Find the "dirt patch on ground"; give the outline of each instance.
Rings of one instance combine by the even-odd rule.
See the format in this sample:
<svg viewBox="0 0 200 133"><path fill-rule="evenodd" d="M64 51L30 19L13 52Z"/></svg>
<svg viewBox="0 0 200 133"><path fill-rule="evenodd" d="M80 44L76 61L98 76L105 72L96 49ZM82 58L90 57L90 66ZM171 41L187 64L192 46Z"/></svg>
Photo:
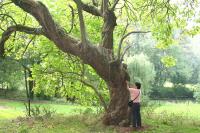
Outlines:
<svg viewBox="0 0 200 133"><path fill-rule="evenodd" d="M145 125L140 128L126 127L117 127L117 132L122 133L133 133L135 131L141 131L141 132L146 130L150 127L146 125Z"/></svg>

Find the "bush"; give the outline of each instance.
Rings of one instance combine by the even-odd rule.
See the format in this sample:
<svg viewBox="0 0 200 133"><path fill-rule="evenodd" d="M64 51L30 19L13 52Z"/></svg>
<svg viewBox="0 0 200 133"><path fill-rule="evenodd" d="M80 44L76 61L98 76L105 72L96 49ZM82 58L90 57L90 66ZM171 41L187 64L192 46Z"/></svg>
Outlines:
<svg viewBox="0 0 200 133"><path fill-rule="evenodd" d="M30 110L30 117L32 117L37 119L40 118L38 119L43 118L51 118L56 112L56 110L55 109L51 109L50 107L41 106L37 105L39 106L35 105L37 106L32 106ZM27 104L23 104L26 106L26 113L28 117L28 109Z"/></svg>
<svg viewBox="0 0 200 133"><path fill-rule="evenodd" d="M143 94L147 95L150 90L151 83L154 81L155 73L156 73L155 70L154 65L150 60L147 55L146 55L142 53L137 55L137 54L131 57L128 57L127 60L128 68L128 72L130 76L131 80L130 82L133 83L137 81L142 83L142 90Z"/></svg>
<svg viewBox="0 0 200 133"><path fill-rule="evenodd" d="M94 110L93 109L88 107L88 108L85 109L83 113L84 115L93 114L94 112Z"/></svg>
<svg viewBox="0 0 200 133"><path fill-rule="evenodd" d="M178 97L182 98L180 97L187 98L193 98L193 91L190 90L182 85L176 85L173 90L174 90L175 97L180 98Z"/></svg>
<svg viewBox="0 0 200 133"><path fill-rule="evenodd" d="M184 86L182 85L177 85L172 88L168 87L155 87L151 90L150 94L150 98L154 99L159 98L163 98L178 99L189 98L193 98L193 91L192 91Z"/></svg>
<svg viewBox="0 0 200 133"><path fill-rule="evenodd" d="M200 103L200 85L198 84L194 86L194 97L196 101Z"/></svg>
<svg viewBox="0 0 200 133"><path fill-rule="evenodd" d="M51 100L52 97L45 95L46 94L42 91L41 93L37 93L36 96L37 99L42 100Z"/></svg>
<svg viewBox="0 0 200 133"><path fill-rule="evenodd" d="M0 89L0 98L5 98L15 100L23 100L27 99L26 92L25 90L6 90Z"/></svg>
<svg viewBox="0 0 200 133"><path fill-rule="evenodd" d="M196 101L200 103L200 91L197 91L194 93L194 97Z"/></svg>
<svg viewBox="0 0 200 133"><path fill-rule="evenodd" d="M144 107L145 107L149 106L150 102L150 98L146 95L142 95L141 102L143 104L140 104Z"/></svg>

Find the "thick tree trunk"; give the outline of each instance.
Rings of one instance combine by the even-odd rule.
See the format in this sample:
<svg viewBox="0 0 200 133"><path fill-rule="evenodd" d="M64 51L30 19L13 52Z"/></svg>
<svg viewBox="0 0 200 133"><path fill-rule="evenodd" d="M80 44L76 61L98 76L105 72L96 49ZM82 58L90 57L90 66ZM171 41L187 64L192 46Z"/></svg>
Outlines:
<svg viewBox="0 0 200 133"><path fill-rule="evenodd" d="M129 92L127 88L127 82L126 84L127 78L127 73L123 67L122 68L122 64L114 63L115 64L111 64L110 78L109 79L107 82L110 94L110 102L108 108L108 110L105 114L103 118L103 123L106 125L115 125L126 126L128 123L128 108Z"/></svg>
<svg viewBox="0 0 200 133"><path fill-rule="evenodd" d="M128 106L129 92L127 88L127 87L126 83L122 80L123 81L113 83L109 83L108 85L110 90L110 101L109 105L108 110L105 114L103 119L103 123L106 125L116 125L125 126L129 123L128 112Z"/></svg>

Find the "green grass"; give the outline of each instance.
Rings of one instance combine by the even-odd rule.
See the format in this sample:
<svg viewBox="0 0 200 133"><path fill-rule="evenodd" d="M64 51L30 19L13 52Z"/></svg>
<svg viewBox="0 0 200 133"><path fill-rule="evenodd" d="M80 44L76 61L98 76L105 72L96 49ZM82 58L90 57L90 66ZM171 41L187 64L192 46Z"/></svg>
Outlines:
<svg viewBox="0 0 200 133"><path fill-rule="evenodd" d="M29 119L19 118L16 120L11 121L11 120L4 121L0 121L0 133L9 133L7 132L16 133L68 133L117 133L118 129L118 127L112 127L114 126L109 127L103 126L100 121L100 117L96 115L91 115L85 114L87 115L79 115L67 116L57 115L51 118L37 119L32 119L34 118ZM178 123L179 121L174 122L176 123L164 123L164 122L160 120L144 119L145 125L149 125L147 129L142 132L147 133L199 133L200 131L200 126L192 125L183 125ZM132 133L141 133L139 132L133 131Z"/></svg>
<svg viewBox="0 0 200 133"><path fill-rule="evenodd" d="M33 133L117 133L119 127L106 127L101 124L101 115L85 111L80 111L88 108L81 106L66 104L67 105L61 104L54 104L45 102L39 103L35 103L32 105L38 105L47 107L52 109L52 108L57 110L57 113L51 117L30 118L20 117L18 116L25 116L24 112L25 108L22 102L11 101L5 100L0 100L0 107L5 107L2 109L0 109L0 133ZM142 116L143 124L148 128L142 132L146 133L200 133L200 119L198 116L198 110L200 109L200 105L191 103L187 104L179 103L178 104L172 103L162 103L162 105L156 108L152 107L147 108L142 110ZM133 133L138 132L134 131Z"/></svg>
<svg viewBox="0 0 200 133"><path fill-rule="evenodd" d="M146 133L199 133L200 131L200 125L184 124L178 123L181 121L177 120L173 123L166 123L160 120L150 119L145 119L145 123L148 124L149 128L148 127L146 131L143 132Z"/></svg>
<svg viewBox="0 0 200 133"><path fill-rule="evenodd" d="M0 133L14 132L21 133L88 133L92 132L101 133L115 133L114 129L111 127L107 127L103 126L100 122L99 117L90 115L75 115L69 116L57 115L52 118L36 119L23 119L23 118L15 120L16 121L5 121L0 123L1 124L0 129Z"/></svg>
<svg viewBox="0 0 200 133"><path fill-rule="evenodd" d="M177 115L181 115L187 117L195 119L200 119L199 110L200 112L200 104L190 102L182 103L177 103L179 104L175 103L165 102L166 103L162 103L162 105L157 108L156 107L155 113L164 113L162 112L172 113Z"/></svg>
<svg viewBox="0 0 200 133"><path fill-rule="evenodd" d="M0 100L0 107L3 108L0 112L0 119L13 119L18 117L19 116L25 116L25 109L24 102L15 101L9 100ZM49 102L45 102L37 103L35 102L31 104L31 107L38 106L50 108L56 110L56 113L68 115L77 114L81 112L83 110L87 108L88 107L85 107L77 105L75 106L71 104L54 104Z"/></svg>

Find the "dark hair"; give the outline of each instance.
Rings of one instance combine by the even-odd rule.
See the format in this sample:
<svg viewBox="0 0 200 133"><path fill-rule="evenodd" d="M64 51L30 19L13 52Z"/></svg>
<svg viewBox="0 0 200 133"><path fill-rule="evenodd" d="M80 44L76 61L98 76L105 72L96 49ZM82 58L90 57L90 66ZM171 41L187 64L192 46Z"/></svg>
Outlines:
<svg viewBox="0 0 200 133"><path fill-rule="evenodd" d="M135 82L135 84L138 90L139 89L141 88L141 83L137 82Z"/></svg>

